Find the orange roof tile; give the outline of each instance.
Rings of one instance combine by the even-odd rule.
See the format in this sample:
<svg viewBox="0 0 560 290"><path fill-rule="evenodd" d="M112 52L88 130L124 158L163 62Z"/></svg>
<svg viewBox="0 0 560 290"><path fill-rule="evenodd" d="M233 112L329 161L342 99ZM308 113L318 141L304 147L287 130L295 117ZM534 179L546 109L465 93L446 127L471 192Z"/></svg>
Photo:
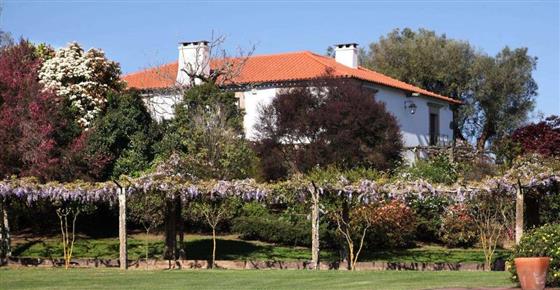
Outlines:
<svg viewBox="0 0 560 290"><path fill-rule="evenodd" d="M307 51L278 54L251 56L245 62L240 72L230 83L240 85L246 84L312 80L323 77L328 70L332 77L344 77L353 78L428 96L454 103L460 104L460 101L434 93L365 68L361 67L354 69L338 63L334 59ZM177 62L125 75L122 79L131 87L141 89L160 89L174 86L178 69ZM211 68L218 66L223 60L211 61Z"/></svg>

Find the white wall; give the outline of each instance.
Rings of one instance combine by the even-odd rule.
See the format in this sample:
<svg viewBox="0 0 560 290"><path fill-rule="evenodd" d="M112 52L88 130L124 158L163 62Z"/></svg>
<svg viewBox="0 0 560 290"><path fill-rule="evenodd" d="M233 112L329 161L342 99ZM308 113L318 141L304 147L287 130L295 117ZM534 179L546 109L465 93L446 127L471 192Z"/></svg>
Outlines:
<svg viewBox="0 0 560 290"><path fill-rule="evenodd" d="M255 135L254 125L258 122L259 116L259 110L260 106L265 106L271 103L277 93L277 88L267 88L265 89L255 89L248 91L242 93L244 98L244 108L245 112L244 123L246 138L250 140L254 140L256 136Z"/></svg>
<svg viewBox="0 0 560 290"><path fill-rule="evenodd" d="M385 103L387 110L395 116L399 124L403 138L404 147L425 146L429 144L429 117L430 103L440 105L439 114L439 132L440 136L447 136L448 141L452 140L453 132L450 127L450 123L453 119L453 113L448 103L431 98L421 97L415 97L407 98L405 92L400 90L382 86L371 86L378 91L374 97L379 101ZM244 108L245 112L244 125L246 137L251 140L255 139L255 134L254 125L258 122L259 114L259 107L270 104L277 93L278 88L263 88L236 93L243 94ZM148 109L157 120L173 118L173 105L180 100L180 96L176 95L156 95L151 98L152 102L148 104ZM404 104L405 100L413 101L417 105L416 114L410 114L409 110L405 108ZM414 157L411 152L405 152L405 158L412 161Z"/></svg>
<svg viewBox="0 0 560 290"><path fill-rule="evenodd" d="M163 120L168 120L172 118L174 114L174 110L173 106L177 103L181 101L181 95L173 94L162 94L145 95L143 99L146 106L151 115L155 120L159 122Z"/></svg>
<svg viewBox="0 0 560 290"><path fill-rule="evenodd" d="M373 86L379 91L374 95L378 101L385 103L387 110L393 114L398 120L403 138L404 147L426 146L429 145L429 116L430 108L429 104L433 104L440 105L439 114L439 133L440 137L447 138L448 142L452 142L453 132L450 125L453 119L453 113L448 103L432 98L428 98L420 96L407 98L404 91L399 90L382 86ZM409 110L405 108L404 100L413 101L417 107L415 114L410 114ZM414 154L409 151L405 153L405 158L409 160L414 160Z"/></svg>

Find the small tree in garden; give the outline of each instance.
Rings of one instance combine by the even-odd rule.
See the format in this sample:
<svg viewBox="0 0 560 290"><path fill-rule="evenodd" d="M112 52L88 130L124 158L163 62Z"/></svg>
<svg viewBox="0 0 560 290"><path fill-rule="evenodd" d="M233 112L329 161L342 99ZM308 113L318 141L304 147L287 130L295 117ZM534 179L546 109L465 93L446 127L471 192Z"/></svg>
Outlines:
<svg viewBox="0 0 560 290"><path fill-rule="evenodd" d="M129 217L134 221L142 225L146 234L145 245L145 252L146 268L148 268L149 248L149 235L154 229L162 224L165 218L165 194L159 191L153 191L139 191L132 194L128 200L128 209Z"/></svg>
<svg viewBox="0 0 560 290"><path fill-rule="evenodd" d="M56 213L58 217L60 222L60 226L62 241L64 260L65 268L68 269L70 265L73 253L75 238L76 228L76 224L78 216L86 211L92 210L92 205L85 205L78 202L72 201L70 202L56 202Z"/></svg>
<svg viewBox="0 0 560 290"><path fill-rule="evenodd" d="M483 249L485 257L485 270L490 272L492 264L495 251L499 243L506 237L508 229L511 229L514 221L514 196L504 188L499 186L495 189L485 190L481 190L474 194L472 198L468 201L468 205L469 211L476 225L481 246Z"/></svg>
<svg viewBox="0 0 560 290"><path fill-rule="evenodd" d="M62 98L71 105L78 123L84 128L88 128L97 115L103 110L106 102L107 93L112 90L119 90L123 87L120 80L120 68L118 64L107 59L103 51L93 48L85 52L78 43L74 42L65 47L57 50L54 56L44 62L39 73L40 82L44 85L47 90L51 90L57 95Z"/></svg>
<svg viewBox="0 0 560 290"><path fill-rule="evenodd" d="M310 178L313 182L314 186L319 190L322 200L321 204L324 208L326 215L335 225L346 246L348 267L350 270L354 270L364 243L367 234L375 221L375 215L376 207L375 202L379 201L379 196L367 188L372 184L367 182L356 185L351 183L367 176L375 175L375 172L370 171L354 170L345 172L341 172L333 168L325 170L315 170L310 174Z"/></svg>
<svg viewBox="0 0 560 290"><path fill-rule="evenodd" d="M210 268L214 268L215 264L217 243L216 242L216 229L220 223L233 217L240 206L240 201L235 197L225 196L221 196L217 193L211 192L209 196L202 196L192 204L190 213L205 221L212 231L212 256Z"/></svg>

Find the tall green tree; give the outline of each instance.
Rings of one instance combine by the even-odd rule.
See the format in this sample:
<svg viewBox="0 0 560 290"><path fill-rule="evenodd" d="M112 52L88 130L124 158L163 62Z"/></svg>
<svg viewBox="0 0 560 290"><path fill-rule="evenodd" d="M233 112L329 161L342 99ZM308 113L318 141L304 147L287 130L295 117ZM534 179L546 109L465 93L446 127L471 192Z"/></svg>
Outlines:
<svg viewBox="0 0 560 290"><path fill-rule="evenodd" d="M211 82L193 87L186 92L182 102L175 107L175 117L169 124L163 139L158 146L160 155L164 160L174 153L180 154L185 168L177 168L200 179L214 178L219 179L228 179L245 178L251 176L256 162L254 153L244 138L242 122L243 118L243 112L237 105L237 100L233 93L223 91Z"/></svg>
<svg viewBox="0 0 560 290"><path fill-rule="evenodd" d="M512 49L506 47L494 57L483 55L479 56L472 69L473 75L472 89L474 93L472 98L465 99L466 108L462 111L464 115L463 131L472 136L476 136L476 142L478 150L484 148L486 142L510 133L526 121L529 113L533 110L538 87L532 76L532 72L536 67L537 58L529 56L527 48Z"/></svg>
<svg viewBox="0 0 560 290"><path fill-rule="evenodd" d="M416 31L406 28L402 30L396 29L369 46L369 50L362 53L360 58L365 66L398 79L440 94L458 99L464 102L455 112L455 136L460 139L476 140L478 149L483 149L486 143L513 130L527 118L527 114L532 110L537 87L532 75L537 59L527 54L527 48L510 49L506 47L494 57L486 55L467 42L448 38L445 34L439 35L433 31L422 29Z"/></svg>
<svg viewBox="0 0 560 290"><path fill-rule="evenodd" d="M139 95L135 91L126 93L110 93L107 97L106 110L97 119L86 135L83 153L76 157L87 163L83 166L88 169L88 173L95 179L104 180L112 177L117 178L122 174L134 175L148 168L154 156L153 145L157 136L151 117Z"/></svg>

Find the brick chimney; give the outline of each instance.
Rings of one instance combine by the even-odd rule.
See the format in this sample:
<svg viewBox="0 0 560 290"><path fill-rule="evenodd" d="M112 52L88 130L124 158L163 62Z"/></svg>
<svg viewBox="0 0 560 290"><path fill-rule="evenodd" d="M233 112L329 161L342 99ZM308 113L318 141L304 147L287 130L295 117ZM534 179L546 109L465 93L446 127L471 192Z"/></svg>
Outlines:
<svg viewBox="0 0 560 290"><path fill-rule="evenodd" d="M358 68L358 44L354 43L349 43L345 44L335 44L335 59L337 62L352 68Z"/></svg>
<svg viewBox="0 0 560 290"><path fill-rule="evenodd" d="M204 41L185 42L181 42L178 48L179 52L178 63L177 83L181 85L191 85L191 79L189 75L209 76L210 72L210 61L208 41ZM199 84L203 81L197 78L194 80L195 84Z"/></svg>

